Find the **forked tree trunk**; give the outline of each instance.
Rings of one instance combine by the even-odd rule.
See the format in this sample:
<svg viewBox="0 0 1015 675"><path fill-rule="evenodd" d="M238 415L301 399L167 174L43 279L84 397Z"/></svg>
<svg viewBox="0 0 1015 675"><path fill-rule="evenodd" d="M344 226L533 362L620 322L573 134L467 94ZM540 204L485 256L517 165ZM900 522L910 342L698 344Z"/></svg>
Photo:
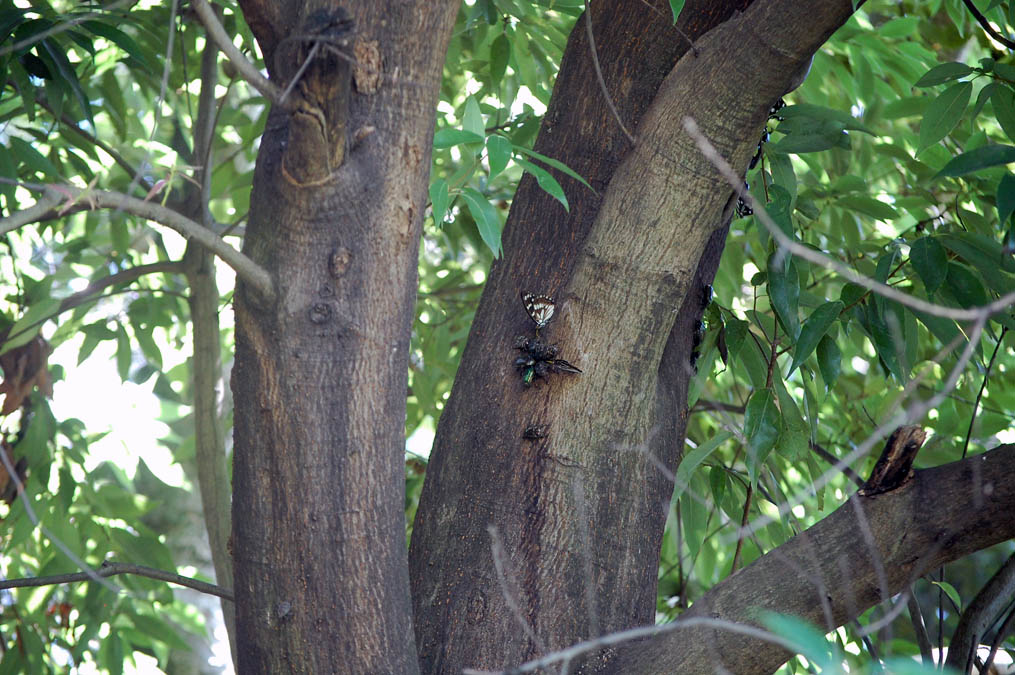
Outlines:
<svg viewBox="0 0 1015 675"><path fill-rule="evenodd" d="M733 166L745 169L770 106L787 90L792 75L851 13L850 1L763 1L730 18L735 3L687 2L680 24L695 38L696 55L668 24L668 17L639 0L592 5L595 43L609 93L637 140L633 150L608 109L596 77L583 17L573 31L536 149L563 161L588 178L598 194L566 181L572 211L568 215L527 178L521 183L504 236L504 258L493 267L436 440L414 528L410 557L418 647L425 672L458 672L462 667L499 668L611 631L653 622L658 555L673 484L665 475L675 470L684 436L691 332L700 315L700 283L711 280L732 210L731 189L682 130L681 119L690 114ZM555 294L558 315L542 333L584 374L552 378L547 385L524 388L512 367L514 337L531 329L517 295L525 290ZM546 438L524 438L531 425L546 427Z"/></svg>
<svg viewBox="0 0 1015 675"><path fill-rule="evenodd" d="M233 544L239 673L411 673L417 669L411 622L405 539L403 450L409 340L417 277L417 262L441 69L458 2L445 1L377 2L363 0L338 3L240 0L273 78L283 89L314 45L305 37L321 34L328 38L290 95L296 113L273 107L260 147L243 252L269 271L275 283L275 298L263 298L241 283L236 294ZM349 60L330 53L337 39L349 41L341 49L364 66L348 85Z"/></svg>

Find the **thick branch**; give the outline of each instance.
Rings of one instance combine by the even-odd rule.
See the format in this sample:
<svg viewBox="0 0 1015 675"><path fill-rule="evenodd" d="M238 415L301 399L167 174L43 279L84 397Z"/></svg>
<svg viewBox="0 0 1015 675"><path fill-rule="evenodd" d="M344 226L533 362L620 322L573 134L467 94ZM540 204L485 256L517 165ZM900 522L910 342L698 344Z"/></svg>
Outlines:
<svg viewBox="0 0 1015 675"><path fill-rule="evenodd" d="M951 666L962 672L969 672L979 644L990 627L997 619L1015 596L1015 555L1013 555L984 586L961 616L949 648L946 665Z"/></svg>
<svg viewBox="0 0 1015 675"><path fill-rule="evenodd" d="M133 574L188 587L203 593L214 595L232 601L233 593L230 589L162 570L134 564L106 561L94 572L99 576L104 578L122 574ZM92 580L94 575L84 572L50 576L0 580L0 589L24 587L36 587Z"/></svg>
<svg viewBox="0 0 1015 675"><path fill-rule="evenodd" d="M900 592L927 571L1015 536L1015 482L1003 478L1015 474L1015 445L1007 445L955 463L916 472L900 489L872 497L853 497L831 515L711 589L683 617L707 617L757 625L759 612L767 610L795 615L830 630L860 616L868 608ZM790 657L789 651L763 641L706 627L681 630L679 619L672 632L617 648L612 667L613 672L638 673L657 672L661 663L671 672L713 672L719 665L737 674L771 673ZM862 533L865 528L871 533L868 540Z"/></svg>
<svg viewBox="0 0 1015 675"><path fill-rule="evenodd" d="M158 204L111 191L83 189L71 186L58 186L47 185L42 196L34 206L15 213L0 221L0 236L24 225L45 218L50 211L63 200L87 202L92 208L109 208L121 210L153 221L174 229L186 238L194 240L218 256L236 271L237 275L266 298L273 298L274 290L270 275L263 269L211 231L190 219L170 209Z"/></svg>

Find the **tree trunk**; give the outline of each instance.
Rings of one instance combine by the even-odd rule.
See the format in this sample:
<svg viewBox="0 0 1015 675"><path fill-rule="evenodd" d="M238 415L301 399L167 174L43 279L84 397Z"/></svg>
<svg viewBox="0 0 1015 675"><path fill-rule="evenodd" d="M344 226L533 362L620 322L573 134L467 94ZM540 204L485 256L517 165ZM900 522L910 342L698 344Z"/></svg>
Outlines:
<svg viewBox="0 0 1015 675"><path fill-rule="evenodd" d="M232 385L235 397L233 534L239 673L414 672L417 668L412 632L405 542L403 453L408 344L415 297L418 242L425 203L440 72L457 2L346 2L342 13L334 3L244 1L240 3L261 47L272 78L284 89L313 48L313 35L326 38L284 107L274 105L259 150L244 252L271 273L275 295L267 299L241 283L236 292L236 357ZM357 51L357 69L350 85L350 61L331 52L343 39L345 55Z"/></svg>
<svg viewBox="0 0 1015 675"><path fill-rule="evenodd" d="M680 22L695 39L696 54L668 26L667 17L635 0L593 8L597 52L611 97L638 141L631 151L597 85L583 17L572 33L536 150L560 159L589 179L599 196L567 181L571 212L566 214L526 178L518 191L504 237L505 257L492 268L449 403L443 412L415 524L410 558L418 647L425 672L457 672L461 667L498 668L601 634L653 621L659 549L685 426L690 331L700 315L700 281L710 280L733 205L732 192L682 129L681 120L689 114L734 167L746 168L770 106L789 88L790 78L852 11L848 0L759 2L730 19L731 6L688 2ZM517 299L519 291L551 292L558 298L557 318L543 331L545 340L560 344L562 356L584 371L580 376L558 376L545 385L524 389L512 367L514 337L531 328ZM547 428L546 438L523 438L531 424Z"/></svg>

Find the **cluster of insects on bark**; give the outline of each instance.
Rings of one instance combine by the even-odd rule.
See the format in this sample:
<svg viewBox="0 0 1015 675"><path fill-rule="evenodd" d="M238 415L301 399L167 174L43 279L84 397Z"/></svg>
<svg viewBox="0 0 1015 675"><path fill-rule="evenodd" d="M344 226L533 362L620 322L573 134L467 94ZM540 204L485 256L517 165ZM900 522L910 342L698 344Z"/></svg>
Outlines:
<svg viewBox="0 0 1015 675"><path fill-rule="evenodd" d="M764 146L770 139L770 133L767 123L758 143L756 152L749 163L748 172L754 169L762 158L764 154ZM735 213L737 218L742 218L753 215L753 209L740 197L738 197ZM780 115L780 111L787 105L783 99L779 99L769 110L768 120L782 121L783 117ZM744 192L749 191L749 185L745 180L744 187Z"/></svg>
<svg viewBox="0 0 1015 675"><path fill-rule="evenodd" d="M531 337L520 335L515 338L514 347L522 353L513 362L521 377L523 384L527 387L539 379L549 379L549 375L562 373L579 374L581 370L563 359L559 358L559 347L555 344L549 344L540 339L538 332L549 323L555 313L556 303L550 295L522 292L521 299L529 317L535 325L535 335Z"/></svg>

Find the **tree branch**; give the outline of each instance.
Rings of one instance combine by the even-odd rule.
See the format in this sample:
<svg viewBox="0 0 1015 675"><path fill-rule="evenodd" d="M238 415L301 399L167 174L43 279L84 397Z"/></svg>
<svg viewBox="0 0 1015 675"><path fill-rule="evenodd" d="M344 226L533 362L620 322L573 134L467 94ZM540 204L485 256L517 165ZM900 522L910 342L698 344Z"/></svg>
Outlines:
<svg viewBox="0 0 1015 675"><path fill-rule="evenodd" d="M996 41L1011 49L1015 49L1015 42L1003 36L992 27L989 21L975 6L971 0L963 0L964 4L986 33Z"/></svg>
<svg viewBox="0 0 1015 675"><path fill-rule="evenodd" d="M917 471L912 479L898 489L872 497L855 497L824 519L706 592L674 625L675 630L685 620L709 617L739 624L757 625L759 612L766 609L795 615L829 630L855 618L887 596L899 593L926 571L1015 536L1015 482L1002 479L1015 473L1015 445L1005 445L983 454L943 466ZM640 673L657 672L661 662L672 672L714 672L717 663L739 675L774 672L791 654L785 648L774 646L755 636L733 635L717 627L702 626L663 634L615 648L616 657L610 664L611 672ZM874 549L853 544L860 539L860 512L869 525ZM883 588L876 567L882 569Z"/></svg>
<svg viewBox="0 0 1015 675"><path fill-rule="evenodd" d="M956 668L960 672L970 672L979 645L990 626L994 623L1015 595L1015 555L1012 555L998 571L983 587L971 603L961 615L949 647L946 665Z"/></svg>
<svg viewBox="0 0 1015 675"><path fill-rule="evenodd" d="M158 262L136 266L99 279L91 283L84 289L69 296L62 301L56 313L57 314L67 311L83 304L108 287L123 283L128 283L148 274L182 272L181 263L174 261L160 261Z"/></svg>
<svg viewBox="0 0 1015 675"><path fill-rule="evenodd" d="M42 219L62 201L67 200L72 203L79 201L85 202L92 208L108 208L121 210L156 222L175 230L188 239L192 239L214 253L235 270L238 276L268 299L274 297L274 287L270 275L262 268L211 231L177 212L158 204L111 191L83 189L71 186L44 185L42 197L30 208L16 212L0 221L0 236L24 225Z"/></svg>
<svg viewBox="0 0 1015 675"><path fill-rule="evenodd" d="M171 572L134 564L104 561L95 572L100 577L104 578L121 574L131 574L150 578L191 588L200 592L213 595L233 601L233 592L229 589ZM50 576L0 580L0 589L24 587L36 587L91 580L93 576L85 572L81 572Z"/></svg>
<svg viewBox="0 0 1015 675"><path fill-rule="evenodd" d="M763 207L743 186L743 181L699 129L694 119L686 116L683 120L684 129L694 140L702 153L722 175L737 195L752 208L755 215L768 231L778 245L779 249L812 263L833 270L848 280L865 288L887 299L893 300L907 307L933 316L948 318L958 321L976 321L988 318L1009 308L1015 301L1015 291L1006 294L986 305L964 309L948 307L923 300L863 275L845 264L792 239L774 223Z"/></svg>
<svg viewBox="0 0 1015 675"><path fill-rule="evenodd" d="M233 43L206 0L194 0L192 6L199 16L206 29L209 36L247 82L274 104L281 105L281 92L275 84L263 76L250 60L245 57Z"/></svg>

